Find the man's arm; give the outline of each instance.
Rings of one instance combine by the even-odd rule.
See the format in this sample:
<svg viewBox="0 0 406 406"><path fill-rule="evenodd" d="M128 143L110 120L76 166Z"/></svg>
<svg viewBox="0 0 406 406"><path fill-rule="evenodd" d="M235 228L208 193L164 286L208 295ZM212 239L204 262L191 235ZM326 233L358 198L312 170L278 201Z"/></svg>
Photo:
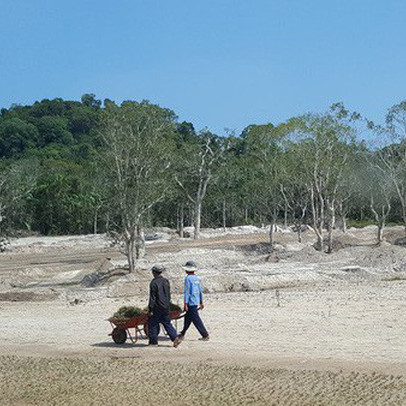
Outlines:
<svg viewBox="0 0 406 406"><path fill-rule="evenodd" d="M170 284L169 280L166 280L167 290L167 296L168 304L172 303L171 302L171 299Z"/></svg>
<svg viewBox="0 0 406 406"><path fill-rule="evenodd" d="M188 305L190 297L190 283L188 278L186 276L185 280L184 295L184 310L187 311L188 309Z"/></svg>
<svg viewBox="0 0 406 406"><path fill-rule="evenodd" d="M200 308L203 309L204 309L203 296L203 292L200 280L199 281L199 286L200 302Z"/></svg>
<svg viewBox="0 0 406 406"><path fill-rule="evenodd" d="M151 280L150 287L150 291L148 308L150 313L152 313L155 306L156 300L156 285L153 280L152 282Z"/></svg>

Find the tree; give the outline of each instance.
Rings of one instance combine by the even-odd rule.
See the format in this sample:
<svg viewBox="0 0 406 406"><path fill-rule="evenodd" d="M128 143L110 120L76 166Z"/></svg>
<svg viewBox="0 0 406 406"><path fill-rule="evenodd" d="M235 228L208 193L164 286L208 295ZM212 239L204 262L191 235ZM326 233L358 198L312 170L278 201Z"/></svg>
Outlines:
<svg viewBox="0 0 406 406"><path fill-rule="evenodd" d="M384 168L380 166L381 160L380 151L376 152L364 151L364 170L359 172L358 175L362 181L364 195L369 201L369 207L375 219L377 227L377 241L379 245L383 239L383 233L386 222L392 208L391 201L393 197L393 183L391 180L390 172Z"/></svg>
<svg viewBox="0 0 406 406"><path fill-rule="evenodd" d="M98 109L100 108L102 103L101 100L96 99L96 98L95 94L91 93L89 94L84 94L81 98L82 104L93 109Z"/></svg>
<svg viewBox="0 0 406 406"><path fill-rule="evenodd" d="M225 232L227 225L232 225L233 217L235 217L239 206L242 203L244 195L244 176L243 159L241 152L243 141L239 138L233 135L229 135L225 141L227 148L224 152L223 158L218 166L217 175L211 191L211 196L208 197L215 208L214 212L222 214L216 218L221 218L221 224Z"/></svg>
<svg viewBox="0 0 406 406"><path fill-rule="evenodd" d="M219 138L208 131L204 131L189 143L182 143L177 152L178 158L177 172L175 176L176 181L188 200L192 203L194 210L194 239L198 239L200 235L202 207L202 204L207 192L207 187L213 176L213 171L223 153L224 149Z"/></svg>
<svg viewBox="0 0 406 406"><path fill-rule="evenodd" d="M146 102L125 102L119 107L109 104L103 114L100 135L104 148L100 156L101 162L106 172L106 181L108 185L111 216L117 231L122 237L125 243L125 253L128 259L130 271L134 271L136 260L140 257L143 243L142 232L142 220L146 213L158 202L164 198L171 186L170 161L173 144L173 137L175 114L171 111Z"/></svg>
<svg viewBox="0 0 406 406"><path fill-rule="evenodd" d="M69 103L60 98L57 98L52 100L46 99L39 101L35 102L31 108L27 106L28 108L26 111L27 113L24 118L28 120L30 118L40 118L44 116L64 116L67 110L67 106ZM14 111L21 116L21 112L22 114L27 107L21 107L18 109L14 109Z"/></svg>
<svg viewBox="0 0 406 406"><path fill-rule="evenodd" d="M282 158L282 177L280 185L280 190L283 197L285 215L285 226L287 222L286 217L289 214L295 226L298 238L298 242L302 242L302 227L305 221L310 204L309 184L309 180L306 176L306 172L303 169L303 157L301 151L300 144L298 144L287 141L284 145L284 152Z"/></svg>
<svg viewBox="0 0 406 406"><path fill-rule="evenodd" d="M313 224L317 238L316 249L324 250L324 239L323 230L327 226L328 235L327 252L332 252L332 233L335 223L336 210L339 193L344 177L344 172L352 152L354 141L354 131L347 123L343 123L340 118L330 114L309 114L289 121L289 126L291 126L290 135L297 142L301 149L301 160L303 170L306 174L310 196L310 201Z"/></svg>
<svg viewBox="0 0 406 406"><path fill-rule="evenodd" d="M31 214L27 207L27 203L32 196L36 186L39 173L39 166L36 160L21 159L21 160L4 165L4 162L0 167L0 234L4 233L16 226L30 228L31 220Z"/></svg>
<svg viewBox="0 0 406 406"><path fill-rule="evenodd" d="M41 145L44 146L51 143L70 144L74 141L72 135L67 128L68 121L64 118L60 117L48 116L43 116L38 120L36 124L40 134L41 138Z"/></svg>
<svg viewBox="0 0 406 406"><path fill-rule="evenodd" d="M391 107L388 112L386 118L386 124L385 133L391 136L392 143L378 150L377 153L378 161L374 164L380 167L380 171L387 174L393 185L401 207L401 215L405 231L406 233L406 100ZM382 128L376 127L374 129L382 133Z"/></svg>
<svg viewBox="0 0 406 406"><path fill-rule="evenodd" d="M359 174L363 172L365 168L365 162L363 158L367 150L364 144L360 143L354 147L354 149L349 151L349 158L345 166L337 196L337 213L340 220L339 225L344 234L347 232L347 218L351 210L353 210L362 205L363 201L362 190L364 186L360 178Z"/></svg>
<svg viewBox="0 0 406 406"><path fill-rule="evenodd" d="M96 128L98 124L99 115L98 111L88 107L80 106L75 106L71 111L69 117L68 123L68 127L69 131L73 134L75 139L80 140L81 136L89 134L92 130Z"/></svg>
<svg viewBox="0 0 406 406"><path fill-rule="evenodd" d="M0 121L0 157L4 157L8 158L12 157L16 158L22 154L27 150L36 146L39 140L39 134L36 127L32 124L24 121L18 118L11 118Z"/></svg>
<svg viewBox="0 0 406 406"><path fill-rule="evenodd" d="M270 124L264 125L252 125L243 130L244 145L246 157L245 163L251 172L250 183L253 188L252 192L254 196L255 204L263 218L271 220L269 231L269 239L271 250L273 247L273 237L282 201L281 187L282 177L282 167L281 165L283 132L279 128Z"/></svg>

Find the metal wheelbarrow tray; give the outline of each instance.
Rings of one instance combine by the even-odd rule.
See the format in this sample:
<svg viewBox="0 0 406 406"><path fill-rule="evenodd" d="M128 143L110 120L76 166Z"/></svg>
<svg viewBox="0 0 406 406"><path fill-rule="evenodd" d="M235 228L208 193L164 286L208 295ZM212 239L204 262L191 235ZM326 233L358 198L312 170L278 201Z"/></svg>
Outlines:
<svg viewBox="0 0 406 406"><path fill-rule="evenodd" d="M148 336L148 323L149 315L146 313L138 316L133 317L129 318L120 318L112 317L108 319L108 320L113 328L113 331L108 335L111 335L113 340L116 344L124 344L128 337L132 343L136 343L139 337L143 335ZM181 311L170 311L170 320L177 320L185 316ZM131 333L130 329L134 329L134 334Z"/></svg>

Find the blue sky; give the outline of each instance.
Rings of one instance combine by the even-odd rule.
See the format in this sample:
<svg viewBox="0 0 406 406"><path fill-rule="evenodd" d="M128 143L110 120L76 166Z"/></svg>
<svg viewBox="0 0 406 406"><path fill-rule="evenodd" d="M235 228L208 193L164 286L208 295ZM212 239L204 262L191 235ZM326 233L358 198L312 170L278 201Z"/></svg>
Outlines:
<svg viewBox="0 0 406 406"><path fill-rule="evenodd" d="M95 93L100 99L109 98L117 101L146 99L174 110L181 120L192 121L198 129L206 127L223 135L225 127L240 132L248 124L270 122L277 123L295 115L311 111L325 111L332 102L341 101L377 122L382 120L388 107L406 98L406 3L402 0L344 0L340 1L288 0L216 0L195 1L177 0L93 0L0 0L0 107L9 107L12 103L27 104L45 98L79 99L83 93Z"/></svg>

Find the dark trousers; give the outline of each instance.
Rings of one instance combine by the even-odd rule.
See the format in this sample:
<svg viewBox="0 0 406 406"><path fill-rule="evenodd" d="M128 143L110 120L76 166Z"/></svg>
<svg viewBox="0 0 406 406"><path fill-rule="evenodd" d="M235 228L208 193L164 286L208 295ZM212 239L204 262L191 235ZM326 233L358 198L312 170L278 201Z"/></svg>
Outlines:
<svg viewBox="0 0 406 406"><path fill-rule="evenodd" d="M188 311L186 312L183 329L180 334L185 335L188 329L192 323L193 323L196 328L202 336L202 337L206 337L209 335L199 315L198 310L198 306L188 306Z"/></svg>
<svg viewBox="0 0 406 406"><path fill-rule="evenodd" d="M170 317L168 312L158 310L154 310L153 315L149 317L148 324L148 328L149 344L158 344L158 337L160 329L160 325L161 323L168 334L171 340L174 341L177 336L177 332L175 328L171 325Z"/></svg>

